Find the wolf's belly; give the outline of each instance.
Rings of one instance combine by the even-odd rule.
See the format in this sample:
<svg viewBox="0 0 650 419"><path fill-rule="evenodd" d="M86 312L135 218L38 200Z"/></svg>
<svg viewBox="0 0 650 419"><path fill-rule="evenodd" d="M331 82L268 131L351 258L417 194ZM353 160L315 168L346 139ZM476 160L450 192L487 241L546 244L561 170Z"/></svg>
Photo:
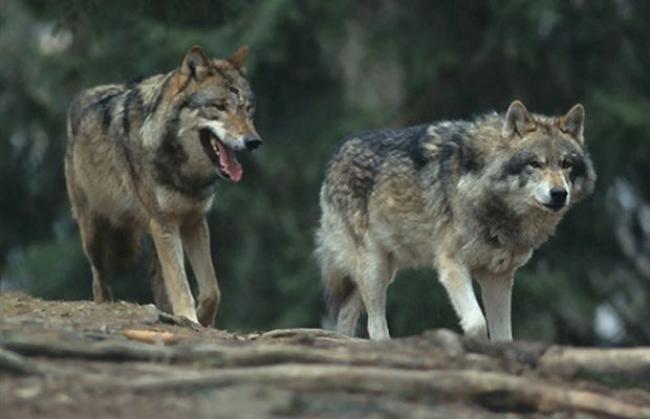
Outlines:
<svg viewBox="0 0 650 419"><path fill-rule="evenodd" d="M399 267L431 267L434 260L434 226L431 222L427 223L420 219L414 217L409 219L403 219L398 222L388 223L383 223L375 221L375 225L371 229L374 239L378 241L383 249L394 256L396 262Z"/></svg>

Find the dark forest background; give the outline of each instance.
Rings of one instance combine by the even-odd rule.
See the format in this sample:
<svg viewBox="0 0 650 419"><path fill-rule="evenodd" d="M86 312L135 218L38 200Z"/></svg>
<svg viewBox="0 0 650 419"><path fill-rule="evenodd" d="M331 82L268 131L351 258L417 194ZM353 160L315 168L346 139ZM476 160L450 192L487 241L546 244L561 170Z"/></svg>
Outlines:
<svg viewBox="0 0 650 419"><path fill-rule="evenodd" d="M394 127L445 119L467 118L491 110L504 111L512 99L521 99L532 112L562 114L579 101L587 109L586 138L600 178L594 196L571 211L553 237L517 275L513 311L515 337L580 345L632 345L650 342L650 2L629 0L481 1L349 1L337 0L193 1L1 0L0 9L0 290L19 289L49 299L91 299L90 271L81 250L78 231L71 217L64 184L65 113L72 96L82 88L169 71L178 65L188 47L197 42L213 57L226 57L244 43L252 49L246 68L258 99L257 126L266 143L255 155L243 157L244 179L240 184L222 184L210 220L214 256L223 296L216 327L244 331L283 327L326 326L317 266L313 257L313 233L319 216L318 195L324 164L333 146L344 134L368 128ZM389 292L389 323L395 337L439 327L459 329L449 301L432 270L401 272ZM149 303L151 299L144 263L115 279L113 286L117 298Z"/></svg>

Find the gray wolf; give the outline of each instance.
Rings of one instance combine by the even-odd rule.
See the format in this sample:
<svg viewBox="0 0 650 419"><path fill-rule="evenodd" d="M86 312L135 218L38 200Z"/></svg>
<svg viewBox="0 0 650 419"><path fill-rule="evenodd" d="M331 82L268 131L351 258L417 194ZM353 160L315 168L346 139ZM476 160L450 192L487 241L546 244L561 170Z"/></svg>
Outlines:
<svg viewBox="0 0 650 419"><path fill-rule="evenodd" d="M514 271L528 261L533 251L549 238L568 209L593 191L596 177L584 140L584 107L578 104L562 116L552 117L529 113L521 102L513 101L505 114L490 113L468 121L448 121L399 129L363 132L343 141L327 165L325 179L320 192L321 219L317 237L317 251L326 295L337 316L337 332L353 336L361 310L365 308L368 316L368 334L372 340L390 339L386 318L386 292L399 267L435 267L466 334L496 340L511 340L511 295ZM472 288L472 277L480 284L485 318Z"/></svg>
<svg viewBox="0 0 650 419"><path fill-rule="evenodd" d="M123 266L138 256L143 236L150 233L155 246L154 273L162 274L162 280L154 290L155 301L178 315L207 326L212 324L221 298L211 256L209 232L205 216L213 201L215 189L220 179L237 182L242 178L242 169L235 152L255 149L262 143L253 123L254 97L242 68L249 50L244 46L227 59L209 59L200 47L194 45L185 55L180 66L172 71L146 78L136 83L102 85L81 92L70 104L67 121L68 141L65 159L65 178L73 215L79 226L83 250L91 266L94 300L99 302L112 300L108 277L116 266ZM188 283L184 267L184 251L188 257L197 280L198 292L196 305Z"/></svg>

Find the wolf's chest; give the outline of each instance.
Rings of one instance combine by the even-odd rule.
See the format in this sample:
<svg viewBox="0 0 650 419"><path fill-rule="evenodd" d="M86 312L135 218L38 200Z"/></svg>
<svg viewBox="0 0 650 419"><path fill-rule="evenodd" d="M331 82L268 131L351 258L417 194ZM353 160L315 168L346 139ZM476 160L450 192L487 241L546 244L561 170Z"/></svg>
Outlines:
<svg viewBox="0 0 650 419"><path fill-rule="evenodd" d="M156 187L155 194L156 203L159 210L163 213L172 215L184 216L190 214L205 214L210 208L213 201L213 195L202 201L191 199L177 191L162 187Z"/></svg>
<svg viewBox="0 0 650 419"><path fill-rule="evenodd" d="M508 273L516 269L526 263L532 254L532 250L526 249L522 251L514 251L508 248L496 246L477 240L463 247L462 252L463 258L472 272L496 275Z"/></svg>

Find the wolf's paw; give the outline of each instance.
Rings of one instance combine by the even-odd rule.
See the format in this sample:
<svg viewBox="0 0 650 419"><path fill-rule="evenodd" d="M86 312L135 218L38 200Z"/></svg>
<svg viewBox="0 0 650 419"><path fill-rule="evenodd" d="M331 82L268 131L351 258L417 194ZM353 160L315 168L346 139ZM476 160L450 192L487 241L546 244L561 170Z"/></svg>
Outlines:
<svg viewBox="0 0 650 419"><path fill-rule="evenodd" d="M220 295L218 291L213 292L200 294L198 298L197 312L197 316L199 321L201 325L205 327L209 327L213 326L220 300Z"/></svg>
<svg viewBox="0 0 650 419"><path fill-rule="evenodd" d="M486 340L488 339L487 327L484 321L479 323L478 323L467 326L464 330L464 334L469 337L477 339Z"/></svg>
<svg viewBox="0 0 650 419"><path fill-rule="evenodd" d="M202 329L202 326L197 322L189 319L185 316L179 316L168 313L160 310L156 308L157 314L157 320L162 323L171 324L184 327L188 327L194 330L198 331Z"/></svg>

